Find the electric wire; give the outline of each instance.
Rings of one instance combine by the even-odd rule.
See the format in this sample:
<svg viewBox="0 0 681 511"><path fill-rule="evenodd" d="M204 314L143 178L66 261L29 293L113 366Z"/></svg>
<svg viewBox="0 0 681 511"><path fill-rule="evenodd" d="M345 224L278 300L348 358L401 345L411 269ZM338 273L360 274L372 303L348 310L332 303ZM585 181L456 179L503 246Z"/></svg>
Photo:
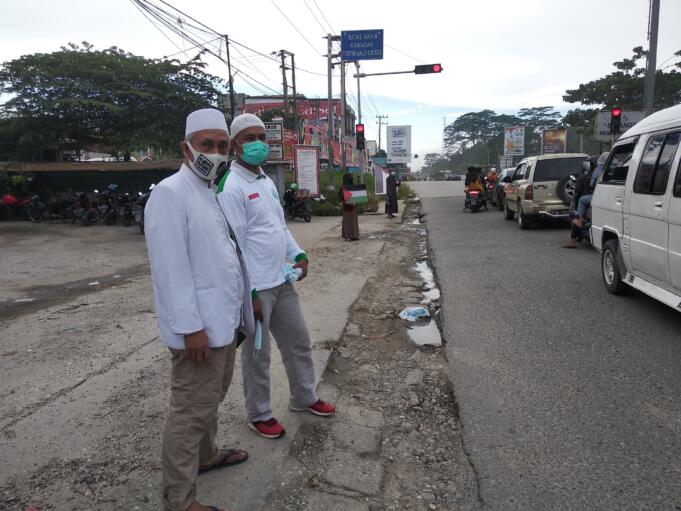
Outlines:
<svg viewBox="0 0 681 511"><path fill-rule="evenodd" d="M281 14L298 33L307 43L313 50L317 55L319 52L311 42L307 38L303 33L288 17L280 7L276 4L274 0L270 0L271 2Z"/></svg>
<svg viewBox="0 0 681 511"><path fill-rule="evenodd" d="M383 45L403 55L419 62L423 64L426 64L426 62L418 58L404 52L403 51L396 48L385 43Z"/></svg>
<svg viewBox="0 0 681 511"><path fill-rule="evenodd" d="M303 0L303 2L317 23L321 28L323 33L327 31L326 29L319 20L312 9L307 2L307 0Z"/></svg>
<svg viewBox="0 0 681 511"><path fill-rule="evenodd" d="M330 29L330 33L335 33L335 31L329 22L326 16L323 11L319 6L316 1L317 0L312 0L315 5L325 21Z"/></svg>

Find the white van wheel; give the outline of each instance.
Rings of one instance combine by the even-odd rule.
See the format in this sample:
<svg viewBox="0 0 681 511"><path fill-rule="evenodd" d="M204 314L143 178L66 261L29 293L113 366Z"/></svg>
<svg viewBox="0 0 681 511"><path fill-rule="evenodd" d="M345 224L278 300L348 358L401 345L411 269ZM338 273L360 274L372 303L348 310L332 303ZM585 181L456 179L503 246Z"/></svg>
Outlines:
<svg viewBox="0 0 681 511"><path fill-rule="evenodd" d="M604 283L607 289L610 293L619 295L624 294L628 291L628 287L623 281L617 263L617 256L619 248L617 242L614 240L609 240L604 245L602 255L602 274Z"/></svg>

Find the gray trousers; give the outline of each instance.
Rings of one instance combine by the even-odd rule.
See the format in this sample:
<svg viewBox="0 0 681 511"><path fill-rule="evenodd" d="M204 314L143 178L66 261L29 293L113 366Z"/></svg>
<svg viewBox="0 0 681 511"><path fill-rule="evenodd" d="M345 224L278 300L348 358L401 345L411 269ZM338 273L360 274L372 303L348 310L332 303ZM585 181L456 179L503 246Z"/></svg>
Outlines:
<svg viewBox="0 0 681 511"><path fill-rule="evenodd" d="M254 335L249 336L241 346L241 355L246 412L249 422L265 421L272 418L270 395L270 377L269 373L271 348L270 335L271 331L280 351L289 382L290 396L290 406L296 408L306 408L318 400L315 388L315 376L311 353L311 341L300 306L298 294L292 285L287 283L274 288L258 292L262 305L263 318L262 331L262 347L257 359L254 355Z"/></svg>

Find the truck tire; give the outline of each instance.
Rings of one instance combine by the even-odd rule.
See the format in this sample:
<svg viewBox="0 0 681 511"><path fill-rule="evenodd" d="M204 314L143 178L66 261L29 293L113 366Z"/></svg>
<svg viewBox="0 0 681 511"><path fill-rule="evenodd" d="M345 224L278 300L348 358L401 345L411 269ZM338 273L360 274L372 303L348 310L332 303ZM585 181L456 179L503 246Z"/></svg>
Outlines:
<svg viewBox="0 0 681 511"><path fill-rule="evenodd" d="M626 294L629 290L629 286L622 281L622 276L619 270L617 262L619 247L617 241L611 239L604 243L601 260L601 265L603 280L606 288L610 293L618 295Z"/></svg>
<svg viewBox="0 0 681 511"><path fill-rule="evenodd" d="M557 193L559 198L563 201L565 205L570 206L571 203L574 196L576 183L576 177L572 175L566 175L559 180L557 184Z"/></svg>

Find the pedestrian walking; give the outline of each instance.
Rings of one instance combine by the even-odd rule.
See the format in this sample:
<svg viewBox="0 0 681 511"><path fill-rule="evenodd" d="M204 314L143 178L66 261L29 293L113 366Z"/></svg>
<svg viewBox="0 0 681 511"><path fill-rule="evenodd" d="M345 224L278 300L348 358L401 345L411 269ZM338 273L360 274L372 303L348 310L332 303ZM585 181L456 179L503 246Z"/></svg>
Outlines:
<svg viewBox="0 0 681 511"><path fill-rule="evenodd" d="M394 171L391 171L389 176L386 181L386 197L385 212L388 216L388 218L395 218L395 214L398 213L398 195L397 188L402 184L398 181Z"/></svg>
<svg viewBox="0 0 681 511"><path fill-rule="evenodd" d="M351 173L345 173L343 176L343 185L339 193L339 197L342 203L342 238L346 241L357 241L360 237L358 221L358 216L355 204L347 203L344 191L344 187L353 185L353 177Z"/></svg>
<svg viewBox="0 0 681 511"><path fill-rule="evenodd" d="M250 282L236 243L230 236L230 229L217 203L212 182L220 168L226 164L230 140L224 115L216 109L203 109L190 113L186 122L185 139L181 144L184 160L180 170L154 187L145 208L145 234L149 257L161 340L170 350L171 364L169 409L163 437L162 454L163 504L166 511L214 511L219 509L196 502L196 480L199 473L244 462L249 456L244 450L216 448L217 412L231 382L235 357L235 338L239 331L247 335L254 331L253 312L250 299Z"/></svg>
<svg viewBox="0 0 681 511"><path fill-rule="evenodd" d="M231 126L232 136L231 149L238 159L232 163L230 173L224 177L219 186L218 200L227 217L242 250L252 285L253 308L262 325L261 349L256 353L255 335L250 335L243 344L241 357L246 411L250 428L265 438L279 438L285 434L285 429L273 415L270 397L270 332L277 343L288 379L290 392L289 408L294 411L307 411L320 416L331 416L335 411L335 406L319 399L315 389L315 376L311 353L310 338L294 285L286 280L284 270L288 260L301 272L301 279L306 277L308 269L308 256L299 246L287 228L280 199L275 184L260 168L269 155L264 123L253 114L242 114L234 119Z"/></svg>

